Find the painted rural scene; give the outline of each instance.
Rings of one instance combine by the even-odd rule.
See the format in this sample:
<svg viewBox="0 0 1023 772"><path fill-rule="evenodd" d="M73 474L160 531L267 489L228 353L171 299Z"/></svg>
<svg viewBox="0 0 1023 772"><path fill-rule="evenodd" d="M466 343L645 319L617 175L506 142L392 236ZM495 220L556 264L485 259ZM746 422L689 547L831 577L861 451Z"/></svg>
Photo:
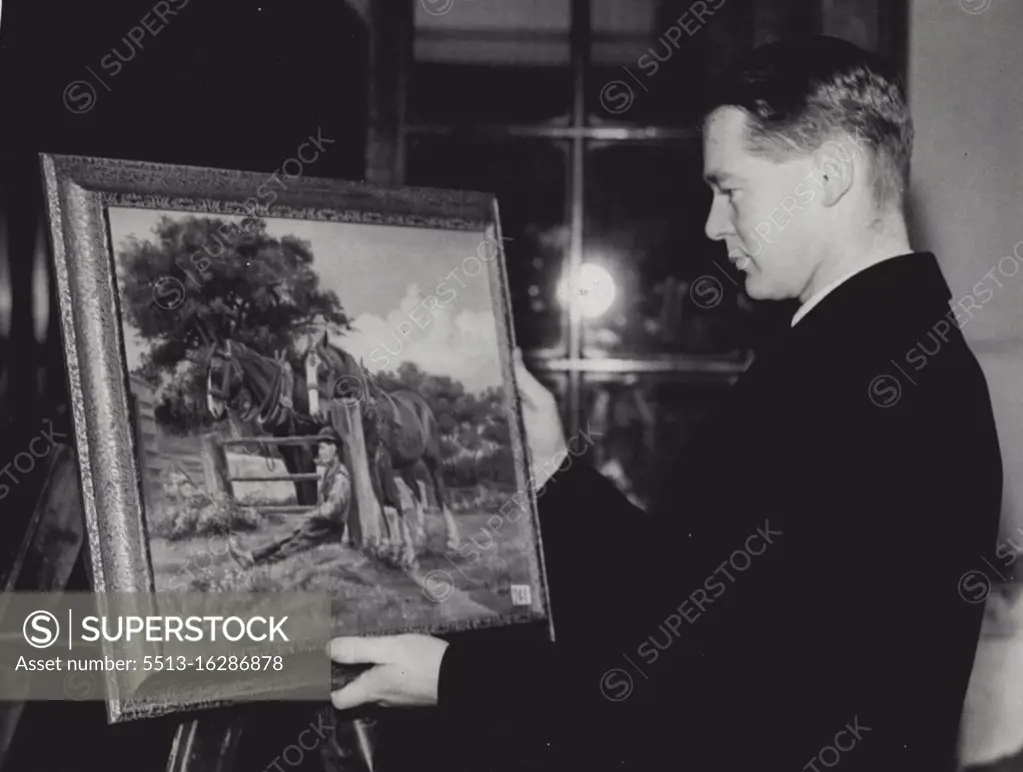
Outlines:
<svg viewBox="0 0 1023 772"><path fill-rule="evenodd" d="M111 207L109 215L135 440L151 562L156 591L224 591L329 590L334 600L334 628L353 634L498 623L542 610L534 526L519 487L511 436L512 404L504 380L496 308L487 273L498 249L480 233L276 218L253 218Z"/></svg>

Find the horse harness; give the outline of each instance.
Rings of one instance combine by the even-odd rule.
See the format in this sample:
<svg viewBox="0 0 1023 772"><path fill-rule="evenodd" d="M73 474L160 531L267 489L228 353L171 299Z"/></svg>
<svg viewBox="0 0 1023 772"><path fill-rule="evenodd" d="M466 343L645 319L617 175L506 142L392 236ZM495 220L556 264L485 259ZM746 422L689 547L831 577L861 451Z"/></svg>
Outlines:
<svg viewBox="0 0 1023 772"><path fill-rule="evenodd" d="M275 355L273 359L276 366L275 375L265 398L258 406L252 404L239 418L244 422L254 422L261 432L266 432L269 425L271 431L294 412L293 398L294 374L283 355ZM226 393L229 374L234 373L244 382L244 375L241 364L229 352L226 357L228 368L224 375L222 387ZM272 468L272 454L270 446L264 442L258 442L261 455L266 457L268 468Z"/></svg>
<svg viewBox="0 0 1023 772"><path fill-rule="evenodd" d="M401 406L390 393L378 386L372 392L367 384L365 391L367 408L371 411L374 429L380 442L384 442L388 428L379 403L384 398L391 406L394 426L403 427L402 416L403 412ZM364 370L367 381L371 378ZM374 392L379 395L374 397Z"/></svg>
<svg viewBox="0 0 1023 772"><path fill-rule="evenodd" d="M286 412L294 409L293 400L294 377L290 367L282 357L275 356L274 360L276 372L266 396L259 405L250 404L249 408L238 417L245 422L254 421L261 431L277 425ZM226 357L229 369L224 375L222 387L227 392L228 375L232 373L237 374L240 380L244 383L244 373L238 360L230 354Z"/></svg>

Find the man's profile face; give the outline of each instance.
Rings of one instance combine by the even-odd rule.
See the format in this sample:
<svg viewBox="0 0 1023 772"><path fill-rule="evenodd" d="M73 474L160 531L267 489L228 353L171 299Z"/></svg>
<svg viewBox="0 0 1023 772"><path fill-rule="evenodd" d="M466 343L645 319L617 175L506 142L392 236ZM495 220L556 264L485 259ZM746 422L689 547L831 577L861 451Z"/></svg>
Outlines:
<svg viewBox="0 0 1023 772"><path fill-rule="evenodd" d="M751 298L759 300L779 300L799 297L804 292L821 258L817 231L821 226L821 205L823 190L814 176L814 160L809 156L779 161L749 153L746 142L747 116L738 108L722 107L710 114L704 126L704 177L715 193L704 231L710 239L725 241L730 258L745 275L745 289Z"/></svg>

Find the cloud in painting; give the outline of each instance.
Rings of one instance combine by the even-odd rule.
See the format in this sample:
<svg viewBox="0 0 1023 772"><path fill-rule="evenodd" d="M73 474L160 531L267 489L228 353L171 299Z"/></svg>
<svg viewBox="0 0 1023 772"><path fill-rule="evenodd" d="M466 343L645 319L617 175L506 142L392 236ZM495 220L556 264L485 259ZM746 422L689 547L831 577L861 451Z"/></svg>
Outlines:
<svg viewBox="0 0 1023 772"><path fill-rule="evenodd" d="M332 336L332 341L359 359L369 371L394 370L403 362L410 361L431 374L446 375L463 382L469 391L479 391L502 383L496 325L493 312L459 309L457 297L448 306L427 311L422 303L425 295L417 283L408 284L399 307L384 316L366 313L358 315L353 321L354 330L341 337Z"/></svg>

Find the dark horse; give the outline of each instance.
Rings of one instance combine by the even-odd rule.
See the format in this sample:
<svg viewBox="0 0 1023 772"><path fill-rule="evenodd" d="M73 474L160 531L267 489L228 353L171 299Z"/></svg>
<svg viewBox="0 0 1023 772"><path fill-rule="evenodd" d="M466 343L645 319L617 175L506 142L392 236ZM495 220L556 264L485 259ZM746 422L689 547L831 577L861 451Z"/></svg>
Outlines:
<svg viewBox="0 0 1023 772"><path fill-rule="evenodd" d="M253 421L263 433L275 437L286 437L316 434L323 424L308 415L308 399L303 376L296 376L290 364L281 356L271 358L260 355L246 345L228 340L214 345L209 358L207 380L207 405L214 418L220 419L229 411L244 421ZM316 473L315 446L306 444L276 446L289 473ZM298 505L315 506L319 500L316 480L294 481Z"/></svg>
<svg viewBox="0 0 1023 772"><path fill-rule="evenodd" d="M425 501L415 473L418 468L425 467L446 526L446 545L449 550L457 550L459 543L457 526L448 504L442 475L438 425L432 410L421 395L409 389L384 390L349 353L330 343L326 333L310 348L318 356L317 385L324 402L333 399L356 399L359 403L373 489L381 504L392 507L401 519L400 529L408 528L394 474L398 473L411 491L416 508L418 530L422 541Z"/></svg>

